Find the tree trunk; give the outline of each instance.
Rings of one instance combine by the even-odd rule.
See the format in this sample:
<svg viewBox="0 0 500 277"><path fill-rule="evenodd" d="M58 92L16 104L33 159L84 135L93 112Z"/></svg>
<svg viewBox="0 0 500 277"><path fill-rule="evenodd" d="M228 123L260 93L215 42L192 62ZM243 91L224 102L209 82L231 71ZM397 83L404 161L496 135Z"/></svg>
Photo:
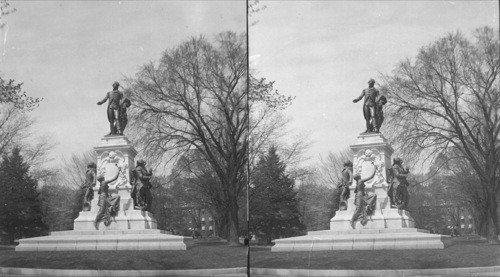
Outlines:
<svg viewBox="0 0 500 277"><path fill-rule="evenodd" d="M216 224L216 236L217 236L224 239L228 239L229 233L228 231L229 227L229 222L228 218L229 218L227 210L222 208L220 209L216 209L216 215L214 215L218 218L215 220Z"/></svg>
<svg viewBox="0 0 500 277"><path fill-rule="evenodd" d="M11 231L13 232L9 232L8 236L8 240L9 244L13 245L15 241L16 237L15 235L15 231Z"/></svg>
<svg viewBox="0 0 500 277"><path fill-rule="evenodd" d="M488 220L487 216L485 217L478 222L480 222L478 226L479 227L478 234L483 237L487 237L488 233Z"/></svg>
<svg viewBox="0 0 500 277"><path fill-rule="evenodd" d="M487 239L489 243L495 244L499 242L498 235L498 226L497 209L496 194L491 192L488 196L487 222Z"/></svg>
<svg viewBox="0 0 500 277"><path fill-rule="evenodd" d="M229 245L238 245L240 244L239 240L239 236L238 232L239 228L238 219L238 206L236 197L232 197L232 199L229 199L230 206L228 211L229 217L229 234L228 239Z"/></svg>
<svg viewBox="0 0 500 277"><path fill-rule="evenodd" d="M271 245L272 244L272 240L271 236L267 236L266 239L266 243L267 245Z"/></svg>

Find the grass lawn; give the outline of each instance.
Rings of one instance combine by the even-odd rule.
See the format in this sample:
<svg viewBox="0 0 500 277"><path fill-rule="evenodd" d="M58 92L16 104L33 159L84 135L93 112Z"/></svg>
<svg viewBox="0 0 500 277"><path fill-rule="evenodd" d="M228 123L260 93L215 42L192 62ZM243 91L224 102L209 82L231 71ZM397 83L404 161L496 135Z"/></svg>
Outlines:
<svg viewBox="0 0 500 277"><path fill-rule="evenodd" d="M297 252L271 252L270 247L260 246L252 246L251 253L251 266L257 268L321 269L417 269L495 266L500 265L500 245L490 245L485 242L477 240L470 241L457 239L454 245L441 250L379 250ZM200 269L246 267L246 247L231 247L221 244L195 242L185 251L89 251L67 252L16 252L11 248L0 248L0 267L18 267L64 269L96 269L109 270L128 269L132 270L145 269Z"/></svg>
<svg viewBox="0 0 500 277"><path fill-rule="evenodd" d="M369 269L416 269L449 268L494 266L500 265L500 245L490 245L484 242L466 243L463 242L444 249L434 250L368 250L346 251L327 251L305 252L281 252L275 253L271 252L267 249L254 249L251 253L251 262L254 267L259 268L315 269L356 269L360 270Z"/></svg>

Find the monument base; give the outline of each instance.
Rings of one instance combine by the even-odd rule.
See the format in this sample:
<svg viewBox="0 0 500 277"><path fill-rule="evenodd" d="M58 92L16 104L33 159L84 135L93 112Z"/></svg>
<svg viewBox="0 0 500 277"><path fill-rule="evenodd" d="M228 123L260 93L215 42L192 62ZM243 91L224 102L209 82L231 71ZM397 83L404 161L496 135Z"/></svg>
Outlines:
<svg viewBox="0 0 500 277"><path fill-rule="evenodd" d="M432 234L425 230L417 229L409 212L390 207L390 200L388 196L388 189L390 185L388 182L391 162L391 156L394 151L384 136L379 133L363 133L358 136L356 143L350 146L354 155L353 166L353 174L358 174L364 181L365 196L371 195L376 197L373 214L367 218L366 224L362 225L360 221L351 221L356 209L354 192L357 184L355 179L349 187L351 196L347 202L347 210L337 211L335 215L330 221L330 230L308 232L308 235L274 240L275 244L270 250L274 252L285 251L363 250L400 249L441 249L451 243L451 237L442 235Z"/></svg>
<svg viewBox="0 0 500 277"><path fill-rule="evenodd" d="M448 245L451 241L451 237L435 234L431 234L426 230L418 229L414 228L414 222L408 211L393 208L377 209L364 226L357 220L351 226L351 221L354 210L354 205L351 198L351 202L348 210L342 211L337 211L335 215L330 221L330 230L312 231L305 236L274 240L275 244L270 250L274 252L295 251L315 251L338 250L371 250L394 249L442 249Z"/></svg>
<svg viewBox="0 0 500 277"><path fill-rule="evenodd" d="M104 179L101 184L93 183L94 199L90 200L89 211L82 211L74 221L74 230L68 231L53 232L48 236L20 239L15 251L74 251L105 250L186 250L185 238L181 236L175 236L161 230L157 229L157 222L151 213L139 210L134 210L131 195L132 185L130 181L134 166L134 159L137 153L131 143L126 136L106 136L101 139L101 144L94 148L97 155L96 174ZM101 196L107 196L101 200L117 209L117 214L111 220L107 227L101 220L96 227L94 223L99 210L98 201ZM102 184L106 184L106 189L101 192L107 195L99 195L99 188Z"/></svg>
<svg viewBox="0 0 500 277"><path fill-rule="evenodd" d="M366 224L362 225L359 221L355 221L353 226L351 226L351 222L353 211L349 210L341 211L337 211L334 217L330 221L330 230L347 231L354 229L380 229L387 228L391 229L404 228L414 228L414 221L409 212L405 210L400 210L393 208L376 210L374 214L370 216Z"/></svg>
<svg viewBox="0 0 500 277"><path fill-rule="evenodd" d="M275 244L271 249L272 252L279 252L320 251L343 250L365 250L428 249L442 249L451 243L451 237L435 234L429 234L428 231L414 228L404 228L392 229L384 228L382 229L362 229L339 231L328 230L318 231L310 231L307 235L283 239L278 239L274 240Z"/></svg>
<svg viewBox="0 0 500 277"><path fill-rule="evenodd" d="M138 210L129 210L125 211L119 211L116 217L114 217L109 226L105 226L102 221L98 223L98 230L123 230L132 229L136 230L157 229L157 222L154 218L152 214L149 212ZM94 221L98 212L96 211L84 211L79 213L79 217L74 220L74 230L78 231L81 230L96 230L94 225Z"/></svg>
<svg viewBox="0 0 500 277"><path fill-rule="evenodd" d="M48 236L20 239L19 244L14 251L85 251L118 250L187 250L185 241L191 238L172 235L167 232L156 229L148 229L146 230L89 230L63 231L53 232Z"/></svg>

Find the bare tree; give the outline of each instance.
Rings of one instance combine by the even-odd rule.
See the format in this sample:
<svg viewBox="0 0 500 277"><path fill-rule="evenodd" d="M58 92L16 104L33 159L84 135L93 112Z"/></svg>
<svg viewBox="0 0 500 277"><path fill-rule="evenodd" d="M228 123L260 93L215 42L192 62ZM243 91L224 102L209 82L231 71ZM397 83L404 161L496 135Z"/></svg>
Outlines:
<svg viewBox="0 0 500 277"><path fill-rule="evenodd" d="M43 99L30 97L22 89L22 83L16 83L14 79L6 80L0 77L0 155L7 154L14 146L27 145L20 142L30 135L29 131L34 123L34 120L27 115L27 112L31 111L38 106ZM43 139L43 143L31 146L32 154L30 158L33 163L45 156L46 151L51 148L49 140ZM2 19L17 9L10 7L9 3L5 0L0 0L0 29L4 28L7 24ZM26 154L30 155L31 153L23 153L23 157ZM40 150L37 154L36 149Z"/></svg>
<svg viewBox="0 0 500 277"><path fill-rule="evenodd" d="M253 16L257 13L266 9L267 7L267 6L260 4L262 3L258 0L252 0L248 2L248 17L252 17ZM252 26L256 25L258 22L258 20L252 20L250 24Z"/></svg>
<svg viewBox="0 0 500 277"><path fill-rule="evenodd" d="M251 102L250 113L251 117L250 124L250 160L251 168L253 168L258 158L263 156L267 150L274 146L277 148L277 152L281 159L287 166L287 172L292 179L300 178L310 173L307 168L303 168L302 163L309 158L305 156L305 151L312 144L306 134L296 133L288 129L291 119L286 117L281 113L280 109L285 107L290 104L293 98L286 98L286 104L278 109L265 103Z"/></svg>
<svg viewBox="0 0 500 277"><path fill-rule="evenodd" d="M178 160L169 177L169 188L176 198L169 204L173 209L182 210L178 215L172 215L175 217L185 217L194 211L203 209L209 211L213 215L216 228L216 235L222 237L228 237L229 220L225 201L224 192L220 180L214 172L209 162L199 153L193 151L188 155L184 155Z"/></svg>
<svg viewBox="0 0 500 277"><path fill-rule="evenodd" d="M22 83L17 83L12 79L7 81L0 77L0 156L10 151L14 146L27 145L27 138L32 138L35 136L30 132L35 122L27 113L36 108L43 99L30 97L22 89ZM53 145L47 137L40 139L41 143L38 143L29 147L28 153L22 153L24 155L28 154L28 160L35 163L40 160ZM0 4L2 8L2 15L4 15L3 9L9 6L5 1ZM6 14L10 13L6 11Z"/></svg>
<svg viewBox="0 0 500 277"><path fill-rule="evenodd" d="M0 29L3 29L6 25L6 24L2 19L11 13L15 12L17 10L14 8L10 7L10 4L5 0L0 0Z"/></svg>
<svg viewBox="0 0 500 277"><path fill-rule="evenodd" d="M193 150L198 151L210 164L220 181L230 223L228 241L232 244L238 244L238 208L237 198L245 184L245 166L247 158L248 137L248 119L246 85L247 68L245 36L229 32L218 34L213 44L203 37L194 38L165 53L157 66L152 63L144 66L137 74L136 78L130 81L134 106L131 115L134 119L131 126L137 135L136 141L147 156L151 158L163 158L167 155L177 156Z"/></svg>
<svg viewBox="0 0 500 277"><path fill-rule="evenodd" d="M466 159L460 157L456 157L447 161L447 167L450 173L443 183L444 183L447 189L455 200L458 205L470 212L473 216L477 233L482 236L487 236L488 208L488 196L482 188L481 183L476 173Z"/></svg>
<svg viewBox="0 0 500 277"><path fill-rule="evenodd" d="M24 138L29 134L29 131L35 122L27 116L22 110L20 110L11 104L0 104L0 154L4 154L8 152L12 147L20 142Z"/></svg>
<svg viewBox="0 0 500 277"><path fill-rule="evenodd" d="M486 209L489 242L498 242L497 207L497 195L499 186L498 175L500 165L499 154L500 149L496 143L500 132L500 96L498 80L500 69L500 48L498 32L488 27L475 30L473 43L459 32L451 33L422 48L413 61L409 59L401 62L390 75L384 75L384 88L389 96L388 115L388 127L397 135L392 138L405 154L417 156L424 154L432 158L452 147L458 151L468 161L480 180L480 186L487 198Z"/></svg>
<svg viewBox="0 0 500 277"><path fill-rule="evenodd" d="M218 179L218 183L212 192L222 198L213 202L219 205L218 210L224 210L225 215L218 215L228 222L228 241L233 244L238 243L238 201L246 183L246 166L250 144L259 148L265 142L253 138L272 137L275 129L258 127L267 123L271 126L278 126L280 120L275 117L275 111L288 106L292 98L283 96L273 91L273 82L268 82L263 78L250 77L249 90L247 94L247 75L246 42L244 34L238 35L231 32L225 32L216 36L214 43L209 42L205 37L194 38L165 53L157 65L151 63L143 67L137 74L135 79L129 79L131 97L135 103L130 115L133 119L131 124L132 136L145 156L151 161L164 164L183 156L189 159L196 157L195 161L204 160ZM250 130L252 138L248 139ZM251 151L253 158L256 152Z"/></svg>
<svg viewBox="0 0 500 277"><path fill-rule="evenodd" d="M308 231L329 229L329 223L333 213L333 192L332 188L326 186L318 183L318 177L316 174L312 174L303 179L297 190L299 199L299 212L301 213L302 221L306 226Z"/></svg>
<svg viewBox="0 0 500 277"><path fill-rule="evenodd" d="M27 96L26 92L22 90L22 83L17 83L11 79L7 81L0 77L0 103L5 104L9 104L13 105L17 109L23 111L30 111L36 108L43 99Z"/></svg>
<svg viewBox="0 0 500 277"><path fill-rule="evenodd" d="M48 226L50 231L71 230L73 227L73 221L77 216L82 207L83 191L78 188L65 185L65 183L62 178L62 175L59 171L57 174L53 174L46 178L44 184L40 189L41 208L42 210L44 223Z"/></svg>
<svg viewBox="0 0 500 277"><path fill-rule="evenodd" d="M320 157L320 164L316 174L318 183L324 186L332 188L336 188L341 178L341 172L343 168L343 164L348 161L352 161L353 156L351 150L348 148L346 148L337 152L329 152L326 158Z"/></svg>
<svg viewBox="0 0 500 277"><path fill-rule="evenodd" d="M92 162L96 162L97 158L95 151L89 149L88 151L78 154L73 153L69 159L63 158L62 164L66 165L62 168L60 175L60 184L74 189L81 187L85 180L85 173L87 169L88 164Z"/></svg>
<svg viewBox="0 0 500 277"><path fill-rule="evenodd" d="M29 97L21 88L22 83L17 84L12 80L6 81L0 78L0 155L4 155L16 147L20 148L26 163L30 164L30 173L33 178L37 180L44 180L55 173L45 166L49 159L49 152L55 145L51 137L44 135L40 135L34 132L33 128L36 122L28 113L36 108L42 99Z"/></svg>

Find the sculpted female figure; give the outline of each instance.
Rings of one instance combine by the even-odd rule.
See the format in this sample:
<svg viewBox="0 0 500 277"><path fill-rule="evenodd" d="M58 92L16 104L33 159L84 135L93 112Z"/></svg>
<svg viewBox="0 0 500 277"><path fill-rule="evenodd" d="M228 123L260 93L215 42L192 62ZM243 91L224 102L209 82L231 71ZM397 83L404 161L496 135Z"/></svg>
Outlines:
<svg viewBox="0 0 500 277"><path fill-rule="evenodd" d="M117 172L114 178L105 182L104 177L105 176L101 175L96 179L100 182L98 206L99 206L99 210L96 216L94 223L96 230L98 230L98 226L99 222L103 221L105 226L109 226L113 217L117 215L119 208L120 196L116 194L112 195L109 195L108 191L110 183L114 182L119 176L119 172Z"/></svg>
<svg viewBox="0 0 500 277"><path fill-rule="evenodd" d="M360 175L356 173L353 177L355 181L356 179L355 199L356 210L355 211L350 222L353 229L356 221L360 221L363 226L368 222L369 216L373 215L376 207L376 194L371 194L373 193L367 194L365 192L365 182L373 178L375 174L375 171L373 171L373 174L369 177L362 179Z"/></svg>

